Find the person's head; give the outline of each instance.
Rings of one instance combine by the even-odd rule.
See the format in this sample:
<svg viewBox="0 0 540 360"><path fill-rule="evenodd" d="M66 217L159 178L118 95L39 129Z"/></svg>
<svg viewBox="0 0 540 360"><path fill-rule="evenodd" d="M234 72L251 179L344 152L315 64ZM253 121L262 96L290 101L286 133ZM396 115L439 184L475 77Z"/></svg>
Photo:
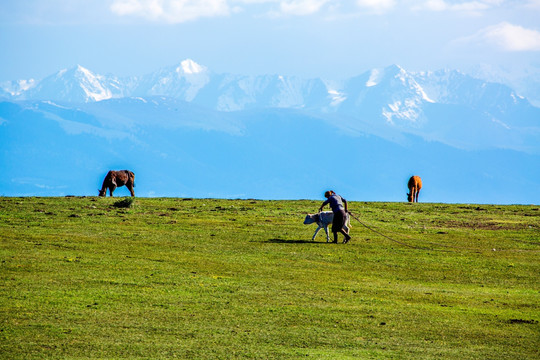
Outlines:
<svg viewBox="0 0 540 360"><path fill-rule="evenodd" d="M324 196L327 198L329 198L331 196L335 194L335 192L331 190L329 190L325 192Z"/></svg>

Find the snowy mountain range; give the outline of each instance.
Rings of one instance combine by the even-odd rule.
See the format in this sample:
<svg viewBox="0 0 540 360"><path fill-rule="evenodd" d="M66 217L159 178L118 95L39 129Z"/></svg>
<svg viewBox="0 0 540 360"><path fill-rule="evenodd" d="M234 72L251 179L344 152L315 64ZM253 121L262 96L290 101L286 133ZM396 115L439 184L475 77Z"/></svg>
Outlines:
<svg viewBox="0 0 540 360"><path fill-rule="evenodd" d="M121 98L163 96L188 102L214 110L227 112L254 109L276 108L301 110L307 113L325 117L341 128L351 131L372 133L382 137L395 136L395 132L414 134L429 140L439 141L462 148L505 148L531 152L540 152L540 146L536 141L540 133L540 109L533 106L525 99L503 84L491 83L473 78L455 70L443 70L435 72L409 72L397 65L371 70L360 75L340 82L275 75L249 76L213 73L206 67L188 59L178 64L141 77L121 78L96 74L80 66L67 70L62 70L40 81L28 80L2 83L0 95L9 100L44 100L62 103L88 103ZM472 132L486 135L482 139L462 137Z"/></svg>
<svg viewBox="0 0 540 360"><path fill-rule="evenodd" d="M431 201L520 202L540 202L540 109L505 85L476 79L455 70L428 72L410 72L396 65L375 69L342 81L275 75L250 76L215 73L190 59L141 77L120 78L112 75L100 75L80 66L58 72L40 81L20 80L0 83L0 165L5 175L0 181L0 194L23 195L93 194L98 176L89 178L83 188L77 188L77 179L85 178L89 172L101 174L112 168L131 168L145 184L142 195L219 197L310 198L329 186L347 191L352 199L400 200L404 194L403 183L412 173L420 173L427 183L427 199ZM347 156L336 160L331 149L345 148ZM169 169L156 184L149 174L163 173L162 169Z"/></svg>
<svg viewBox="0 0 540 360"><path fill-rule="evenodd" d="M492 105L481 102L488 98L493 103L501 100L514 102L525 101L507 86L475 79L456 70L443 70L435 72L409 72L396 65L380 69L374 69L353 78L341 82L276 75L249 76L225 74L214 74L208 68L188 59L177 65L161 69L145 76L121 78L111 75L99 75L79 65L73 68L62 70L40 81L30 80L20 80L0 83L1 95L12 100L45 100L80 103L127 97L165 96L175 98L205 106L221 111L231 111L258 108L276 107L281 108L303 108L339 112L343 101L353 102L359 106L363 96L384 87L383 92L392 93L392 97L400 101L405 96L409 104L417 103L418 100L444 104Z"/></svg>

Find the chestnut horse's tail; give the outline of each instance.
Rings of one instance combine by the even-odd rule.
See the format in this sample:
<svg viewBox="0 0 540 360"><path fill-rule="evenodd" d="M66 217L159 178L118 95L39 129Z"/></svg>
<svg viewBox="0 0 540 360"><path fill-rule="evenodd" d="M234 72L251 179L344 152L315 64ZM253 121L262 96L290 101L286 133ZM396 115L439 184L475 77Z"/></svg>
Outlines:
<svg viewBox="0 0 540 360"><path fill-rule="evenodd" d="M132 184L134 188L136 186L135 181L135 174L131 171L128 170L128 174L130 175L128 175L132 180Z"/></svg>

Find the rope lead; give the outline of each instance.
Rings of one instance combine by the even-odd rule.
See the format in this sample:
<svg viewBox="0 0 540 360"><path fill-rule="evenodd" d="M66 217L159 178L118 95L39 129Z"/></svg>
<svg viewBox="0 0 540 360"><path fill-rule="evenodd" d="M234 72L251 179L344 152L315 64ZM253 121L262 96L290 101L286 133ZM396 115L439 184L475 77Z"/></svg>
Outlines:
<svg viewBox="0 0 540 360"><path fill-rule="evenodd" d="M419 247L412 245L410 245L401 241L392 238L376 230L364 223L356 216L353 213L349 212L350 216L351 216L355 219L362 225L368 229L394 242L407 247L415 249L430 250L434 250L432 249L423 247Z"/></svg>

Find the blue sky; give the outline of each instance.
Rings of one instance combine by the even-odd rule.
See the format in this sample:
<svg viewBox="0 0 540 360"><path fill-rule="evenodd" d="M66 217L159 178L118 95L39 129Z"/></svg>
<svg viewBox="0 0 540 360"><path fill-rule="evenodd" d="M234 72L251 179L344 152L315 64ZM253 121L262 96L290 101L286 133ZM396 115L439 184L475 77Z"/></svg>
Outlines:
<svg viewBox="0 0 540 360"><path fill-rule="evenodd" d="M449 68L468 70L480 64L516 73L540 74L540 0L221 0L0 0L0 81L35 78L40 79L61 69L81 65L99 74L142 75L190 58L218 73L277 74L337 79L357 75L372 68L396 64L413 71Z"/></svg>

